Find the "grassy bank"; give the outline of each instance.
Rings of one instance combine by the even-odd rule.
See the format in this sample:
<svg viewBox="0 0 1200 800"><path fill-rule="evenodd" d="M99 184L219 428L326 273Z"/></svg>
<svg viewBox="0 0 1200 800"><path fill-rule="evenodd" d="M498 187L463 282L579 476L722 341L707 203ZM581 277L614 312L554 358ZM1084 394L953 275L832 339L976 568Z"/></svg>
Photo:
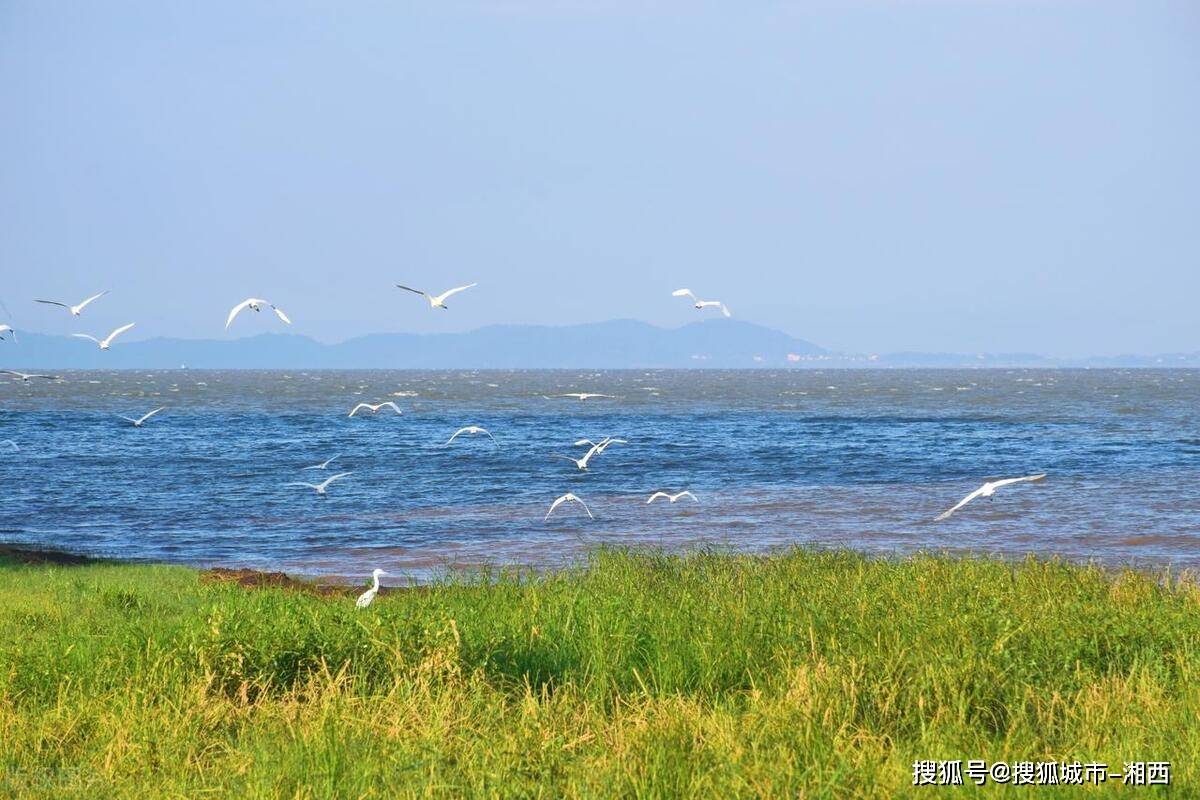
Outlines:
<svg viewBox="0 0 1200 800"><path fill-rule="evenodd" d="M853 797L1021 795L1010 785L984 791L910 787L915 759L1055 760L1172 762L1172 790L1200 787L1200 594L1194 586L1050 563L934 558L874 562L852 554L797 551L766 559L706 554L685 559L611 552L597 554L587 569L526 582L507 580L392 593L362 612L348 599L204 582L188 568L120 565L34 566L0 563L0 796L90 797L703 796ZM1109 786L1085 795L1161 796L1161 789ZM1076 795L1038 788L1034 797Z"/></svg>

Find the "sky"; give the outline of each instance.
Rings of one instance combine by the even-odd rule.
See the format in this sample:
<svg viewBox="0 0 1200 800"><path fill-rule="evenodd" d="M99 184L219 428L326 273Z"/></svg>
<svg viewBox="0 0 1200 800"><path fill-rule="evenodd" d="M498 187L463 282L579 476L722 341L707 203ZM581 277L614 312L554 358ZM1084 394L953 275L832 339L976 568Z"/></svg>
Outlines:
<svg viewBox="0 0 1200 800"><path fill-rule="evenodd" d="M1029 352L1067 356L1200 350L1200 3L1061 0L919 0L737 3L496 0L472 3L136 2L80 3L6 0L0 5L0 313L19 330L96 333L136 320L128 339L168 336L207 338L281 330L273 315L252 315L223 330L227 310L249 295L273 300L294 319L290 331L332 342L374 331L448 332L497 323L554 325L630 317L673 328L704 315L669 293L680 286L726 303L735 315L841 351ZM436 311L394 283L439 291L475 280L480 284ZM77 320L32 298L78 301L103 288L111 291Z"/></svg>

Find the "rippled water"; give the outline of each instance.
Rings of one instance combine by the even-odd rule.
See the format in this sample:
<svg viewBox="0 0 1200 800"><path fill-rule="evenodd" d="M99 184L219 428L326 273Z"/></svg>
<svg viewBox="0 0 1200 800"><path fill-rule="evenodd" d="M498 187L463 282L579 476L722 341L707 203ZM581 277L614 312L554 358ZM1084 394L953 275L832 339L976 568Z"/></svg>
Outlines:
<svg viewBox="0 0 1200 800"><path fill-rule="evenodd" d="M128 558L262 568L356 578L378 566L402 576L421 577L444 566L485 563L556 564L600 543L645 543L676 548L710 545L756 550L803 542L887 552L951 548L1019 555L1032 552L1114 563L1200 565L1200 371L756 371L202 372L66 372L57 383L0 380L0 439L14 439L21 451L0 444L5 500L0 511L0 539ZM1003 491L938 524L930 520L987 478L1046 471L1048 480ZM338 454L332 468L354 472L322 496L285 483L324 476L301 468ZM583 455L572 441L609 435L629 439L594 458L586 474L551 454ZM543 523L550 501L569 490L584 498L597 518L593 522L577 507L564 507ZM352 405L393 399L405 413L347 418ZM695 491L701 503L644 503L656 489ZM499 441L464 436L446 448L447 437L468 423L486 426ZM170 407L138 430L115 415L139 416L159 404ZM575 390L617 395L582 401L544 396Z"/></svg>

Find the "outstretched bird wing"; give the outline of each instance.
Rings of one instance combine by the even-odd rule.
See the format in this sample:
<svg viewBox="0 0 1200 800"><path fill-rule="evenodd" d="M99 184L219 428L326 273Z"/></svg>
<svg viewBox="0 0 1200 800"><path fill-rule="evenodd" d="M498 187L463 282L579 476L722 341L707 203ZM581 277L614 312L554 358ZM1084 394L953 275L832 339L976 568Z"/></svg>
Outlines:
<svg viewBox="0 0 1200 800"><path fill-rule="evenodd" d="M439 303L443 303L448 297L477 285L477 283L473 283L455 288L446 291L433 299Z"/></svg>
<svg viewBox="0 0 1200 800"><path fill-rule="evenodd" d="M670 500L670 496L664 492L660 491L656 491L656 492L652 494L646 502L648 504L659 498L665 498Z"/></svg>
<svg viewBox="0 0 1200 800"><path fill-rule="evenodd" d="M986 485L985 484L969 494L956 504L955 506L936 517L934 521L940 521L949 517L955 512L982 494Z"/></svg>
<svg viewBox="0 0 1200 800"><path fill-rule="evenodd" d="M1004 486L1022 482L1034 482L1042 480L1046 477L1045 473L1028 476L1006 479L996 481L992 484L994 488L998 488Z"/></svg>
<svg viewBox="0 0 1200 800"><path fill-rule="evenodd" d="M553 501L547 513L544 518L545 521L552 514L556 508L568 499L569 495L563 495Z"/></svg>
<svg viewBox="0 0 1200 800"><path fill-rule="evenodd" d="M56 301L44 300L39 299L34 301L36 302L46 304L54 305L70 309L70 307L68 304Z"/></svg>
<svg viewBox="0 0 1200 800"><path fill-rule="evenodd" d="M358 411L365 408L369 410L374 410L369 404L363 403L359 403L349 412L348 416L351 417L355 415Z"/></svg>
<svg viewBox="0 0 1200 800"><path fill-rule="evenodd" d="M151 417L165 409L167 407L160 407L151 411L140 418L136 423L143 423Z"/></svg>
<svg viewBox="0 0 1200 800"><path fill-rule="evenodd" d="M234 319L241 311L250 306L251 303L255 302L255 298L248 298L231 309L228 316L225 328L228 329Z"/></svg>
<svg viewBox="0 0 1200 800"><path fill-rule="evenodd" d="M83 338L88 339L100 345L100 340L88 334L77 333L73 333L72 336L78 338Z"/></svg>
<svg viewBox="0 0 1200 800"><path fill-rule="evenodd" d="M107 291L103 291L86 299L73 308L73 311L81 312L84 308L95 300L107 294Z"/></svg>
<svg viewBox="0 0 1200 800"><path fill-rule="evenodd" d="M336 474L328 478L319 485L321 489L327 488L331 483L353 473L350 471Z"/></svg>
<svg viewBox="0 0 1200 800"><path fill-rule="evenodd" d="M698 502L698 498L694 494L686 490L679 493L672 498L671 497L672 502L680 499L685 496L691 498L694 502Z"/></svg>
<svg viewBox="0 0 1200 800"><path fill-rule="evenodd" d="M130 323L116 329L109 334L103 342L110 344L116 337L134 327L136 323Z"/></svg>
<svg viewBox="0 0 1200 800"><path fill-rule="evenodd" d="M594 517L587 506L582 499L576 496L572 496L572 500L580 504L585 510L588 514L589 518L594 519Z"/></svg>
<svg viewBox="0 0 1200 800"><path fill-rule="evenodd" d="M672 292L672 296L679 297L685 296L690 297L694 301L698 302L698 298L694 295L690 289L685 288L681 288L676 290Z"/></svg>
<svg viewBox="0 0 1200 800"><path fill-rule="evenodd" d="M397 288L400 288L417 294L422 296L429 297L426 293L420 290L405 286L397 284Z"/></svg>
<svg viewBox="0 0 1200 800"><path fill-rule="evenodd" d="M291 324L291 320L287 316L281 309L276 306L272 305L272 308L276 314L284 323Z"/></svg>

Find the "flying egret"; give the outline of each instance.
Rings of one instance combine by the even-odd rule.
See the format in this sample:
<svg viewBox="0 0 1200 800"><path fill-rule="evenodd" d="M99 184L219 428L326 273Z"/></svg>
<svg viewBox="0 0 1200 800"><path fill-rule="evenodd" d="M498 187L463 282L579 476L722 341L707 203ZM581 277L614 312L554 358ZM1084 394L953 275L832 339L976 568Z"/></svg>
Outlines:
<svg viewBox="0 0 1200 800"><path fill-rule="evenodd" d="M629 442L623 439L610 437L605 437L598 443L586 438L573 442L574 446L598 446L598 453L603 453L611 444L624 444Z"/></svg>
<svg viewBox="0 0 1200 800"><path fill-rule="evenodd" d="M339 455L334 455L329 458L320 464L304 467L303 470L311 470L315 469L326 470L331 462L339 457Z"/></svg>
<svg viewBox="0 0 1200 800"><path fill-rule="evenodd" d="M356 607L361 608L366 608L372 603L379 591L380 587L379 577L389 575L384 570L376 568L372 573L373 581L372 587L360 595L356 601Z"/></svg>
<svg viewBox="0 0 1200 800"><path fill-rule="evenodd" d="M11 333L13 337L14 341L16 341L16 331L10 325L4 324L0 324L0 341L5 340L5 334Z"/></svg>
<svg viewBox="0 0 1200 800"><path fill-rule="evenodd" d="M690 289L682 288L672 292L672 296L680 297L685 296L690 297L694 303L694 308L701 309L712 307L719 308L725 317L732 317L729 309L720 301L705 301L698 299Z"/></svg>
<svg viewBox="0 0 1200 800"><path fill-rule="evenodd" d="M445 444L448 445L454 441L459 436L464 433L469 435L486 434L493 444L498 444L490 432L480 426L470 425L462 428L455 432Z"/></svg>
<svg viewBox="0 0 1200 800"><path fill-rule="evenodd" d="M287 324L291 324L291 320L287 316L282 310L273 304L266 300L257 298L248 298L232 308L228 316L225 328L227 330L240 312L248 308L256 312L261 312L261 306L266 305L271 307L280 320Z"/></svg>
<svg viewBox="0 0 1200 800"><path fill-rule="evenodd" d="M588 464L591 458L601 452L605 442L593 444L582 458L577 459L569 456L554 454L553 457L567 460L573 462L579 470L586 471L588 468Z"/></svg>
<svg viewBox="0 0 1200 800"><path fill-rule="evenodd" d="M354 417L360 410L365 409L369 410L373 415L384 407L388 407L395 411L396 414L401 414L403 413L393 401L386 401L377 404L361 403L357 405L349 412L348 417Z"/></svg>
<svg viewBox="0 0 1200 800"><path fill-rule="evenodd" d="M657 491L650 496L646 503L649 504L660 498L668 499L670 503L674 503L678 500L685 496L698 503L698 498L689 491L685 490L672 495L661 491Z"/></svg>
<svg viewBox="0 0 1200 800"><path fill-rule="evenodd" d="M130 323L114 330L104 339L102 340L88 334L82 334L78 333L72 334L72 337L89 339L97 344L101 350L109 350L112 342L115 338L124 332L134 327L136 323Z"/></svg>
<svg viewBox="0 0 1200 800"><path fill-rule="evenodd" d="M953 507L936 517L935 521L942 521L978 497L984 497L991 498L998 488L1009 485L1024 482L1034 482L1043 480L1047 474L1037 474L1029 476L999 480L985 483L979 488L969 494Z"/></svg>
<svg viewBox="0 0 1200 800"><path fill-rule="evenodd" d="M582 401L592 398L605 398L616 399L612 395L600 393L595 393L580 392L576 393L567 393L555 395L553 397L575 398ZM547 399L553 399L552 397L543 395Z"/></svg>
<svg viewBox="0 0 1200 800"><path fill-rule="evenodd" d="M119 417L129 422L135 427L141 427L146 420L165 409L167 407L159 407L137 419L123 416Z"/></svg>
<svg viewBox="0 0 1200 800"><path fill-rule="evenodd" d="M29 374L7 369L0 370L0 374L8 374L18 378L23 382L27 382L32 378L39 378L51 380L58 380L59 376L40 374Z"/></svg>
<svg viewBox="0 0 1200 800"><path fill-rule="evenodd" d="M577 503L584 508L590 518L594 520L594 517L582 499L572 493L567 493L556 499L551 505L544 519L546 521L556 508L565 502L572 503Z"/></svg>
<svg viewBox="0 0 1200 800"><path fill-rule="evenodd" d="M314 489L318 495L325 495L329 485L334 482L353 473L348 471L336 474L331 476L319 484L315 484L303 482L294 482L285 484L289 486L302 486Z"/></svg>
<svg viewBox="0 0 1200 800"><path fill-rule="evenodd" d="M102 291L73 306L66 303L49 300L35 300L35 302L44 304L60 306L68 310L74 316L79 316L84 308L97 299L107 294L107 291Z"/></svg>
<svg viewBox="0 0 1200 800"><path fill-rule="evenodd" d="M397 287L417 294L426 298L430 304L431 309L436 308L448 309L444 301L451 296L455 294L478 285L476 282L470 284L458 287L448 290L439 295L434 296L420 290L397 284Z"/></svg>
<svg viewBox="0 0 1200 800"><path fill-rule="evenodd" d="M13 450L19 452L20 450L19 446L11 439L7 439L3 440L0 440L0 444L6 444L12 446Z"/></svg>

